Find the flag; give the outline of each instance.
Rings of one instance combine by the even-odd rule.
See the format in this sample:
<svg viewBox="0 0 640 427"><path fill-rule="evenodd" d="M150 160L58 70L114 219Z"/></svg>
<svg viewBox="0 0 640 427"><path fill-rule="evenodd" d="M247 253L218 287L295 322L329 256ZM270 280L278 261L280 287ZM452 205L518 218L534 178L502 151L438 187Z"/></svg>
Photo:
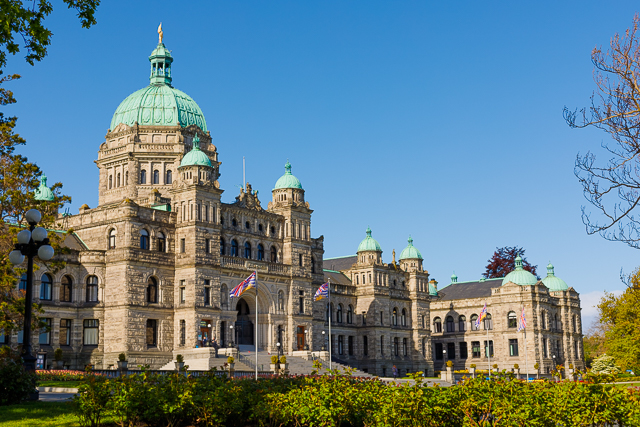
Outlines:
<svg viewBox="0 0 640 427"><path fill-rule="evenodd" d="M230 291L230 298L240 297L247 289L255 288L256 284L256 272L254 271L249 277L235 287Z"/></svg>
<svg viewBox="0 0 640 427"><path fill-rule="evenodd" d="M477 319L475 325L477 330L480 326L480 325L485 318L487 314L487 310L486 301L484 305L484 306L480 313L479 317Z"/></svg>
<svg viewBox="0 0 640 427"><path fill-rule="evenodd" d="M525 329L526 327L526 322L524 305L523 307L519 321L517 330L518 332Z"/></svg>
<svg viewBox="0 0 640 427"><path fill-rule="evenodd" d="M323 298L327 298L329 295L329 283L327 282L320 286L314 295L315 301L321 300Z"/></svg>

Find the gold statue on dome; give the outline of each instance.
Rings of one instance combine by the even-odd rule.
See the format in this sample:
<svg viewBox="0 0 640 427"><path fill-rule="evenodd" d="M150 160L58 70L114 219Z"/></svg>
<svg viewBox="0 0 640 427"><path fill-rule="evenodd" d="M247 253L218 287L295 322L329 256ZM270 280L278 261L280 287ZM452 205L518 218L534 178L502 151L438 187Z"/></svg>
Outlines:
<svg viewBox="0 0 640 427"><path fill-rule="evenodd" d="M157 31L159 35L159 44L161 44L163 39L162 23L160 23L160 24Z"/></svg>

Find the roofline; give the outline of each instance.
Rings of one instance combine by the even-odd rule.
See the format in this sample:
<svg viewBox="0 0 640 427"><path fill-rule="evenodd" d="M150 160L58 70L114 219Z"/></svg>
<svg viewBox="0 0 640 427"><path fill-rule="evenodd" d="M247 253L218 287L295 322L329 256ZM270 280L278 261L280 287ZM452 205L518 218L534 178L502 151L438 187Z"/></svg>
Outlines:
<svg viewBox="0 0 640 427"><path fill-rule="evenodd" d="M323 258L323 260L343 259L344 258L357 257L357 254L353 254L355 255L349 255L336 257L328 258Z"/></svg>
<svg viewBox="0 0 640 427"><path fill-rule="evenodd" d="M323 272L329 272L334 273L341 274L345 275L342 272L334 270L327 269L323 269Z"/></svg>

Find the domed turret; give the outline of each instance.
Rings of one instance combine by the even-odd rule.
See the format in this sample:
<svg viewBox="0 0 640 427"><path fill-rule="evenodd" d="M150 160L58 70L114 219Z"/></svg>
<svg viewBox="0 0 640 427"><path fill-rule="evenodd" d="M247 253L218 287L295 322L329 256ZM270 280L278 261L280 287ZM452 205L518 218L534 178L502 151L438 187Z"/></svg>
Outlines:
<svg viewBox="0 0 640 427"><path fill-rule="evenodd" d="M502 286L510 282L521 286L528 285L532 285L536 284L538 280L537 280L536 276L531 273L523 268L522 258L518 255L515 260L515 270L511 271L502 281Z"/></svg>
<svg viewBox="0 0 640 427"><path fill-rule="evenodd" d="M285 174L278 179L273 190L290 188L299 189L303 189L300 180L291 173L291 165L287 159L287 163L285 165Z"/></svg>
<svg viewBox="0 0 640 427"><path fill-rule="evenodd" d="M41 178L39 187L35 191L35 200L44 201L54 201L55 197L51 189L47 187L47 177L43 174Z"/></svg>
<svg viewBox="0 0 640 427"><path fill-rule="evenodd" d="M408 245L403 250L400 255L399 261L400 260L401 261L407 259L417 259L422 260L423 258L419 250L413 246L413 239L409 235L408 241Z"/></svg>
<svg viewBox="0 0 640 427"><path fill-rule="evenodd" d="M555 276L554 271L554 267L550 262L547 267L547 271L548 273L546 277L542 281L547 288L551 291L564 291L569 289L568 285L561 279Z"/></svg>
<svg viewBox="0 0 640 427"><path fill-rule="evenodd" d="M199 142L200 140L197 132L193 140L193 144L192 148L183 158L181 162L180 167L187 166L205 166L212 167L211 161L207 155L202 151L201 152Z"/></svg>
<svg viewBox="0 0 640 427"><path fill-rule="evenodd" d="M382 252L381 246L372 236L372 230L368 227L366 231L366 237L361 242L358 247L357 252L367 251L371 251Z"/></svg>
<svg viewBox="0 0 640 427"><path fill-rule="evenodd" d="M454 271L451 277L451 283L457 283L458 279L458 277L455 273Z"/></svg>

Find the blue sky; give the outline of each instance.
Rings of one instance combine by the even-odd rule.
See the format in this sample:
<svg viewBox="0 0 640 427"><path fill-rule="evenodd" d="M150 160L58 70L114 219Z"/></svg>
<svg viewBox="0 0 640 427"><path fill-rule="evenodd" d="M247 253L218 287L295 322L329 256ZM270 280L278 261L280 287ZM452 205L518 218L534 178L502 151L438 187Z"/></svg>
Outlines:
<svg viewBox="0 0 640 427"><path fill-rule="evenodd" d="M630 27L637 2L477 2L377 1L357 2L257 1L129 2L112 0L99 6L98 25L86 31L59 1L48 23L54 34L48 58L31 68L19 56L10 58L7 71L22 74L23 80L11 84L19 103L4 110L19 117L18 131L29 141L21 152L40 165L52 182L63 181L65 192L73 197L72 213L82 204L97 205L98 170L93 163L117 105L130 93L148 84L148 56L157 43L157 25L163 21L166 46L174 53L173 85L191 95L201 107L221 157L223 201L232 202L242 181L242 156L247 160L247 178L259 192L264 207L288 157L314 211L312 235L325 235L325 258L353 254L369 225L382 246L385 262L405 247L409 233L425 258L425 267L443 287L454 270L461 281L479 279L496 246L524 246L528 260L539 267L543 277L548 260L556 266L556 274L582 294L585 319L590 322L601 291L621 290L620 269L629 272L640 265L637 250L585 234L579 210L586 203L572 169L577 152L592 150L604 160L600 145L608 136L596 130L571 130L562 119L562 107L585 107L594 88L590 51L597 45L606 47L614 34Z"/></svg>

